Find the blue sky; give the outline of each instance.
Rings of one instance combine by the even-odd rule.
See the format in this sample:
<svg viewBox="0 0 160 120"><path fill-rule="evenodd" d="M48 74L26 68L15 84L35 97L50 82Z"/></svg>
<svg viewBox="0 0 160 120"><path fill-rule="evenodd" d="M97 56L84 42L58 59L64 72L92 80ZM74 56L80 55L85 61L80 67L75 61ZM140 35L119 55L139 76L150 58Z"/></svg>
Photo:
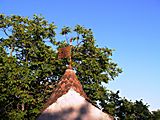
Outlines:
<svg viewBox="0 0 160 120"><path fill-rule="evenodd" d="M150 105L150 110L155 110L160 108L160 67L160 4L160 0L83 0L79 1L73 0L40 0L36 1L32 0L1 0L0 5L0 12L9 15L14 14L31 17L35 14L41 14L50 22L54 22L60 28L66 25L72 27L77 24L80 24L92 29L94 33L96 40L97 44L101 47L107 47L112 48L116 50L113 55L113 60L123 69L123 73L114 81L111 82L106 86L115 91L120 89L120 95L129 99L134 100L138 100L142 99Z"/></svg>

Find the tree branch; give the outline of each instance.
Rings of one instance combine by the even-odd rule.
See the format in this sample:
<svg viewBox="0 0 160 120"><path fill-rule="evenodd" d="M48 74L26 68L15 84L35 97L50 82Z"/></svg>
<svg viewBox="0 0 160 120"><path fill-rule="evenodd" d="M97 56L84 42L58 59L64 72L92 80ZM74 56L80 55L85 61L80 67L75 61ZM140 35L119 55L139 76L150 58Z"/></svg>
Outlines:
<svg viewBox="0 0 160 120"><path fill-rule="evenodd" d="M13 43L11 46L10 57L12 57L12 54L14 50Z"/></svg>
<svg viewBox="0 0 160 120"><path fill-rule="evenodd" d="M5 33L5 35L9 37L8 32L7 34L6 29L2 28L4 33Z"/></svg>

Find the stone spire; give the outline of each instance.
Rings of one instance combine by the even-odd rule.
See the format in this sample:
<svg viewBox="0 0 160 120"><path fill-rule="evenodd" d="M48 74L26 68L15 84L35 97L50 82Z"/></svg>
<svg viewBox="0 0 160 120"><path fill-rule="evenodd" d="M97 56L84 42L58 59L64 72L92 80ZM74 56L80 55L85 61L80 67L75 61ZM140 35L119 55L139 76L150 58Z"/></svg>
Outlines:
<svg viewBox="0 0 160 120"><path fill-rule="evenodd" d="M70 59L69 66L69 67L61 78L55 89L53 91L51 96L48 100L44 106L44 108L41 115L38 118L38 120L113 120L113 118L109 115L105 113L104 113L99 109L89 102L90 101L87 96L83 90L82 86L80 82L77 78L75 73L72 69L71 62L72 64L71 55L71 46L72 38L70 41L70 46L69 46L62 48L59 49L59 54L58 56L60 59L65 57Z"/></svg>

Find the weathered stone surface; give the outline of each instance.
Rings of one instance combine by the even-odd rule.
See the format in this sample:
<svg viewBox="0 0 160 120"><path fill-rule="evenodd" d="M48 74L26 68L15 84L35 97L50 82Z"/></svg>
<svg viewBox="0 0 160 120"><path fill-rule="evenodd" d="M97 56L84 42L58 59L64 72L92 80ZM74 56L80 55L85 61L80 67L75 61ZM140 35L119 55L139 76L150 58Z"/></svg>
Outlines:
<svg viewBox="0 0 160 120"><path fill-rule="evenodd" d="M67 69L65 73L62 77L56 88L54 89L52 94L45 105L42 113L39 117L38 120L113 120L113 118L109 115L103 112L99 109L90 103L88 98L84 91L80 82L77 78L73 70L69 69Z"/></svg>
<svg viewBox="0 0 160 120"><path fill-rule="evenodd" d="M48 100L44 106L44 110L46 108L53 103L56 102L57 99L68 92L69 89L71 88L78 92L82 96L86 99L88 99L87 96L83 90L82 86L80 82L77 78L73 70L69 69L68 68L65 72L65 73L62 77L56 88L54 89L51 96Z"/></svg>
<svg viewBox="0 0 160 120"><path fill-rule="evenodd" d="M39 120L113 120L112 117L107 114L104 113L100 110L87 101L86 101L84 97L81 96L81 95L71 88L66 94L57 99L57 101L49 106L50 107L46 108L38 119Z"/></svg>

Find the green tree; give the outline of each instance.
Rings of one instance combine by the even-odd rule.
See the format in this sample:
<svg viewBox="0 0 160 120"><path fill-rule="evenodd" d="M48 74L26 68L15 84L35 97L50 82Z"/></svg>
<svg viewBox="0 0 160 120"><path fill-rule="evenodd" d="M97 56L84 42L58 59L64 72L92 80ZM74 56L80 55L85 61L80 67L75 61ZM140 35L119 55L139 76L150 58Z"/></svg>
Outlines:
<svg viewBox="0 0 160 120"><path fill-rule="evenodd" d="M116 118L120 119L121 120L152 120L152 115L148 108L149 107L146 103L145 105L142 100L136 100L135 102L129 101L125 98L121 98L119 95L119 91L115 92L117 93L111 92L107 92L106 99L105 103L104 103L100 106L103 106L104 110L106 111Z"/></svg>
<svg viewBox="0 0 160 120"><path fill-rule="evenodd" d="M77 24L73 29L66 27L62 28L61 34L65 36L63 40L57 40L55 31L56 27L53 23L48 23L43 17L34 15L33 18L29 18L15 15L10 16L6 16L1 14L0 17L0 57L0 89L1 93L0 100L0 118L4 120L11 119L17 120L24 119L35 119L43 105L43 104L50 94L67 67L69 59L57 60L57 48L69 45L69 36L73 36L71 38L73 42L72 49L72 64L73 68L76 72L78 78L81 82L83 86L85 91L90 98L92 102L100 101L100 103L105 103L106 95L107 91L102 84L114 79L122 71L117 64L113 62L111 58L112 54L112 50L108 48L102 48L98 47L95 43L95 39L91 30Z"/></svg>
<svg viewBox="0 0 160 120"><path fill-rule="evenodd" d="M159 109L156 111L152 111L152 119L155 120L160 120L160 110Z"/></svg>
<svg viewBox="0 0 160 120"><path fill-rule="evenodd" d="M54 64L51 59L55 57L56 53L50 47L45 44L45 40L50 40L54 41L55 31L53 30L57 27L53 23L48 25L48 22L41 17L35 16L31 19L26 18L19 16L14 15L12 16L8 16L0 15L0 25L1 33L0 46L1 50L0 63L0 91L2 91L0 99L0 106L1 110L0 118L7 119L22 119L26 118L34 119L34 115L38 113L44 99L48 92L47 91L49 86L55 83L50 81L51 75L56 68Z"/></svg>
<svg viewBox="0 0 160 120"><path fill-rule="evenodd" d="M148 108L149 106L148 105L143 103L142 100L138 101L136 100L133 107L134 113L134 115L137 117L134 117L138 120L150 120L151 118L151 113Z"/></svg>

